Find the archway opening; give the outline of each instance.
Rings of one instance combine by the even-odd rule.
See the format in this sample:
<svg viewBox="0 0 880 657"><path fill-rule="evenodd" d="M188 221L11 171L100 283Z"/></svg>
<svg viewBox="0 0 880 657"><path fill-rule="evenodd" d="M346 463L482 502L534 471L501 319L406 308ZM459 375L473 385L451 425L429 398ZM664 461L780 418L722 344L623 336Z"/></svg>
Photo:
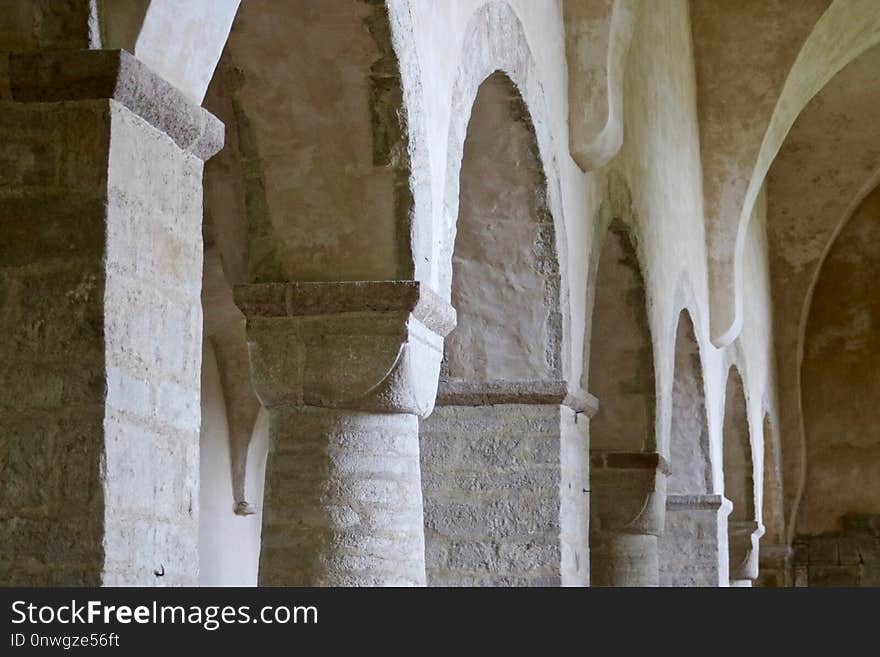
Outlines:
<svg viewBox="0 0 880 657"><path fill-rule="evenodd" d="M420 426L428 585L551 585L586 577L585 534L578 553L576 529L563 525L560 454L566 441L581 445L581 469L586 470L585 438L570 412L562 413L566 385L560 380L561 315L559 307L560 281L554 221L547 204L547 185L531 119L518 89L503 72L494 72L479 86L467 130L460 173L460 198L452 265L452 303L457 311L458 325L446 340L436 409ZM571 497L582 506L579 524L585 528L586 512L585 495Z"/></svg>
<svg viewBox="0 0 880 657"><path fill-rule="evenodd" d="M670 474L667 485L668 495L701 495L712 491L712 478L709 441L702 370L699 348L694 332L693 323L685 310L681 312L676 332L675 355L670 436Z"/></svg>
<svg viewBox="0 0 880 657"><path fill-rule="evenodd" d="M559 308L559 274L553 218L547 204L546 182L531 120L517 88L505 74L497 71L482 83L475 100L467 132L460 176L459 212L452 263L452 303L457 312L458 326L445 340L443 377L450 381L510 381L549 380L559 377L559 354L561 338L561 320Z"/></svg>
<svg viewBox="0 0 880 657"><path fill-rule="evenodd" d="M725 495L732 505L727 524L728 528L729 577L731 586L750 586L757 576L758 566L757 541L760 537L759 524L756 516L754 474L747 402L742 378L735 365L729 369L726 385L723 430L723 466Z"/></svg>
<svg viewBox="0 0 880 657"><path fill-rule="evenodd" d="M880 379L880 302L875 285L880 276L880 187L867 195L838 234L824 260L814 288L803 340L801 389L806 455L806 473L804 490L796 522L796 566L801 570L799 584L813 586L880 586L880 573L869 566L880 558Z"/></svg>
<svg viewBox="0 0 880 657"><path fill-rule="evenodd" d="M720 586L720 560L719 519L721 496L712 495L712 474L705 394L699 346L690 316L683 310L680 314L676 330L669 452L670 473L667 483L666 515L664 530L659 542L659 569L661 586Z"/></svg>
<svg viewBox="0 0 880 657"><path fill-rule="evenodd" d="M387 5L363 0L307 0L291 3L251 0L241 5L204 103L226 126L226 146L205 166L205 261L203 291L206 362L216 362L216 375L203 410L202 442L204 461L215 466L203 469L202 553L211 567L203 573L202 584L255 583L261 533L277 545L288 541L291 531L280 512L299 504L311 504L314 488L301 473L279 472L264 468L269 439L268 419L257 421L260 406L252 384L244 316L234 304L233 287L259 283L411 279L414 267L410 241L413 208L408 141L399 66L393 44ZM292 550L305 564L309 556L297 547Z"/></svg>
<svg viewBox="0 0 880 657"><path fill-rule="evenodd" d="M786 542L781 465L779 455L779 438L769 414L765 414L763 422L763 479L761 505L761 522L766 532L761 538L759 559L760 565L757 585L763 587L783 587L789 583L790 549Z"/></svg>
<svg viewBox="0 0 880 657"><path fill-rule="evenodd" d="M599 257L591 328L589 378L590 391L599 399L599 410L590 422L590 525L591 583L599 586L658 585L657 535L663 525L666 463L656 451L655 410L656 402L653 345L649 322L645 287L637 256L627 225L615 217L610 225Z"/></svg>
<svg viewBox="0 0 880 657"><path fill-rule="evenodd" d="M656 449L654 417L656 404L653 348L648 316L645 287L637 255L627 225L615 218L610 225L599 257L591 328L589 385L592 393L599 399L600 409L590 423L591 451L650 452Z"/></svg>

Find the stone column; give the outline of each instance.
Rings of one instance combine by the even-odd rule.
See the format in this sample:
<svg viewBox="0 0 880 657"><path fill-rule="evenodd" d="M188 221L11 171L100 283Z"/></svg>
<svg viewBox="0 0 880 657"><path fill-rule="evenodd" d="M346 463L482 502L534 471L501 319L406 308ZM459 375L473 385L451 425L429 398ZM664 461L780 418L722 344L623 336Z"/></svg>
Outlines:
<svg viewBox="0 0 880 657"><path fill-rule="evenodd" d="M202 162L222 146L223 125L124 51L81 51L12 54L9 67L12 101L0 103L0 475L0 583L24 585L196 585L198 569L198 463L200 408L202 225Z"/></svg>
<svg viewBox="0 0 880 657"><path fill-rule="evenodd" d="M668 465L661 454L606 451L590 451L590 490L591 494L590 517L591 586L638 587L659 586L658 535L663 532L666 503L666 479L669 473Z"/></svg>
<svg viewBox="0 0 880 657"><path fill-rule="evenodd" d="M751 587L758 576L759 566L759 540L765 531L763 525L756 521L728 521L728 528L729 570L730 587Z"/></svg>
<svg viewBox="0 0 880 657"><path fill-rule="evenodd" d="M709 494L669 495L666 501L665 529L659 539L660 585L672 587L726 587L729 581L727 552L725 548L725 526L733 504L721 495Z"/></svg>
<svg viewBox="0 0 880 657"><path fill-rule="evenodd" d="M763 542L760 544L758 580L754 584L759 587L782 587L791 586L791 559L793 551L790 546L782 544L767 544Z"/></svg>
<svg viewBox="0 0 880 657"><path fill-rule="evenodd" d="M422 425L420 434L425 514L428 585L453 586L586 586L589 579L588 519L589 515L587 423L597 406L594 398L580 390L571 395L565 381L445 381L440 384L435 412Z"/></svg>
<svg viewBox="0 0 880 657"><path fill-rule="evenodd" d="M413 281L266 284L242 286L235 290L236 301L246 316L251 369L256 393L270 414L270 451L267 465L259 580L262 585L350 586L359 585L422 585L426 584L422 494L419 461L418 417L430 414L435 400L444 336L455 326L455 310L424 286Z"/></svg>

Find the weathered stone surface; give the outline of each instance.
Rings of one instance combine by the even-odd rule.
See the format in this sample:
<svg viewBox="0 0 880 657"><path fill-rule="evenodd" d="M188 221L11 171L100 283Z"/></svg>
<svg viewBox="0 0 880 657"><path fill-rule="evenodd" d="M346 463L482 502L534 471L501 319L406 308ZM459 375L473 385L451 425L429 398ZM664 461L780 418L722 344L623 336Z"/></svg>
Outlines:
<svg viewBox="0 0 880 657"><path fill-rule="evenodd" d="M382 282L264 285L237 287L236 300L246 316L251 368L255 392L270 415L270 441L259 579L262 585L425 585L425 560L422 494L419 461L418 415L427 415L433 407L442 350L442 337L454 324L454 311L417 282Z"/></svg>
<svg viewBox="0 0 880 657"><path fill-rule="evenodd" d="M725 527L730 504L722 495L668 495L666 502L665 527L658 544L659 578L660 586L685 587L713 587L726 586L728 579L728 563L725 548Z"/></svg>
<svg viewBox="0 0 880 657"><path fill-rule="evenodd" d="M71 60L96 63L116 62L115 74L127 69L140 74L125 77L124 93L98 85L71 91L56 76L79 75L78 66L56 53L41 61L39 54L12 57L13 94L19 102L0 102L0 163L0 224L5 228L0 266L6 336L0 373L0 428L4 485L3 581L30 584L195 584L197 572L199 373L201 342L201 162L195 137L182 145L113 98L155 102L171 121L175 111L211 124L205 111L159 97L160 80L144 89L145 68L118 54L94 52ZM76 526L63 540L57 537L58 527ZM19 84L31 77L28 91ZM160 581L153 571L166 573Z"/></svg>
<svg viewBox="0 0 880 657"><path fill-rule="evenodd" d="M521 400L517 403L501 403L489 405L456 405L445 403L420 425L422 481L425 504L425 529L428 584L432 586L584 586L589 580L589 556L587 551L588 481L586 422L563 405ZM498 389L478 393L476 383L469 387L475 399L485 399Z"/></svg>
<svg viewBox="0 0 880 657"><path fill-rule="evenodd" d="M759 563L759 571L755 586L768 588L793 586L793 558L794 552L793 548L787 545L776 545L766 543L767 538L765 534L760 544Z"/></svg>
<svg viewBox="0 0 880 657"><path fill-rule="evenodd" d="M850 513L839 519L844 531L811 536L807 535L800 536L794 541L793 567L797 575L795 586L849 586L870 587L878 585L880 570L880 515L865 513Z"/></svg>
<svg viewBox="0 0 880 657"><path fill-rule="evenodd" d="M224 126L210 113L195 105L179 91L126 51L122 50L81 50L77 51L42 51L12 55L9 64L12 99L21 102L51 102L111 99L121 104L171 138L180 148L206 160L223 147Z"/></svg>
<svg viewBox="0 0 880 657"><path fill-rule="evenodd" d="M515 381L507 380L481 381L441 380L438 390L436 405L441 406L484 406L506 404L559 404L565 406L578 413L584 413L588 418L593 416L598 409L598 400L587 392L579 389L569 390L570 386L564 381Z"/></svg>
<svg viewBox="0 0 880 657"><path fill-rule="evenodd" d="M266 408L284 404L308 405L428 415L433 407L439 373L443 335L454 326L454 311L420 285L403 282L378 282L374 283L331 283L286 287L269 284L237 287L237 300L248 319L248 337L255 391ZM301 308L294 301L316 294L320 297L354 295L352 300L319 311L307 301ZM390 302L395 292L401 292L401 300Z"/></svg>
<svg viewBox="0 0 880 657"><path fill-rule="evenodd" d="M662 455L655 453L639 453L590 450L590 532L591 584L595 586L655 586L659 585L658 536L663 532L666 509L666 483L669 467Z"/></svg>
<svg viewBox="0 0 880 657"><path fill-rule="evenodd" d="M443 438L425 449L431 460L474 467L424 474L424 488L447 486L463 493L454 515L469 530L483 523L504 540L495 548L467 537L428 553L462 571L472 562L494 570L460 575L460 582L511 584L584 582L588 515L574 513L568 535L561 509L594 501L596 556L619 559L610 578L651 580L655 556L684 506L662 501L662 470L645 453L667 456L669 495L723 494L733 502L731 536L735 566L751 578L757 546L746 525L768 525L758 562L767 580L835 583L876 581L878 552L870 518L840 520L848 511L877 512L876 375L875 233L880 153L876 120L880 15L876 0L808 0L798 7L778 0L631 2L627 0L417 2L412 0L248 0L235 21L210 100L230 129L230 146L207 177L212 203L201 211L201 161L221 145L220 125L197 107L230 28L239 1L3 0L0 21L0 475L4 578L20 583L145 583L158 568L169 584L193 582L194 437L199 431L201 231L220 256L213 273L228 290L226 309L202 306L223 316L237 284L274 282L252 298L252 354L265 410L258 433L240 313L219 333L208 442L222 452L233 431L235 457L208 472L235 471L235 500L217 504L218 513L245 510L242 480L250 434L268 440L268 415L290 411L277 435L298 428L293 408L337 418L315 425L340 466L330 474L296 465L296 447L276 454L279 467L338 496L322 507L340 549L323 553L327 581L351 571L364 582L397 581L373 556L402 549L368 523L349 532L348 504L369 507L415 493L414 474L381 454L414 452L412 423L433 409L442 337L451 326L449 305L428 303L428 286L463 312L463 330L449 335L441 410L541 406L554 411L515 417L518 435L560 434L557 439L505 440L511 419L486 410L472 442L469 422L450 417ZM566 442L557 415L572 418L583 438L590 413L593 448L625 454L600 458L591 484L582 439ZM691 377L683 383L676 334L683 307L692 319ZM694 506L685 531L695 554L710 511ZM530 505L521 490L551 491L567 478L585 483ZM424 519L399 510L381 516L404 535ZM514 531L551 532L560 524L558 547L518 539ZM305 560L290 541L271 557L273 567ZM526 564L559 561L559 573L530 576ZM362 413L386 428L341 428ZM730 368L741 375L734 402L724 398ZM788 576L785 550L800 533L799 554ZM465 502L485 494L492 503L474 511ZM304 441L300 452L318 454L320 442Z"/></svg>

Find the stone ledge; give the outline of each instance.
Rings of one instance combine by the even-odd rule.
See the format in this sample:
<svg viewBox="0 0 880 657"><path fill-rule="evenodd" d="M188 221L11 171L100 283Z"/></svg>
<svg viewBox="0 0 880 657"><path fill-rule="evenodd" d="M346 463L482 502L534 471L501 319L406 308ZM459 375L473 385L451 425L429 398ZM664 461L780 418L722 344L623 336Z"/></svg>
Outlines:
<svg viewBox="0 0 880 657"><path fill-rule="evenodd" d="M723 510L732 511L732 503L722 495L714 494L694 494L690 495L667 495L666 505L668 510L710 510L714 511Z"/></svg>
<svg viewBox="0 0 880 657"><path fill-rule="evenodd" d="M234 293L235 303L248 318L263 317L295 317L336 315L350 313L408 311L429 329L441 336L447 335L456 325L456 311L427 286L419 281L400 281L371 281L303 282L255 284L236 286Z"/></svg>
<svg viewBox="0 0 880 657"><path fill-rule="evenodd" d="M759 558L760 562L765 562L770 563L787 561L793 556L794 552L793 548L787 545L779 544L767 544L761 543Z"/></svg>
<svg viewBox="0 0 880 657"><path fill-rule="evenodd" d="M584 413L591 418L598 411L598 400L591 394L578 388L570 392L568 383L563 380L508 381L504 380L473 381L442 380L439 385L436 406L483 406L509 404L542 405L563 405L578 413Z"/></svg>
<svg viewBox="0 0 880 657"><path fill-rule="evenodd" d="M737 533L744 536L747 535L756 534L760 537L764 533L765 529L763 524L756 520L728 520L729 534Z"/></svg>
<svg viewBox="0 0 880 657"><path fill-rule="evenodd" d="M596 469L621 470L656 470L668 477L671 472L669 465L665 458L660 454L655 452L636 452L596 451L590 450L590 467Z"/></svg>
<svg viewBox="0 0 880 657"><path fill-rule="evenodd" d="M181 148L204 160L208 159L223 147L225 129L223 123L206 110L192 103L177 89L125 50L77 50L73 51L45 51L11 54L9 61L11 96L16 102L53 102L113 99L167 135Z"/></svg>

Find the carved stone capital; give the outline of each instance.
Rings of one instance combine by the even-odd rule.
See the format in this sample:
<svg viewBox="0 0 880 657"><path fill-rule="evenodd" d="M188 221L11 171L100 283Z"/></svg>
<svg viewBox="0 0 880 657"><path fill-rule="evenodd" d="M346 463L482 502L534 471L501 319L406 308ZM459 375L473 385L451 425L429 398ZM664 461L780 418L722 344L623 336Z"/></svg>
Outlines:
<svg viewBox="0 0 880 657"><path fill-rule="evenodd" d="M9 62L11 92L14 100L20 102L57 102L64 101L113 100L166 134L182 149L204 160L208 159L223 147L225 128L221 121L206 110L193 103L180 91L125 50L41 51L11 54Z"/></svg>
<svg viewBox="0 0 880 657"><path fill-rule="evenodd" d="M764 526L756 521L728 521L728 528L729 570L731 581L738 580L742 581L747 580L753 581L757 578L759 570L759 540L764 532Z"/></svg>
<svg viewBox="0 0 880 657"><path fill-rule="evenodd" d="M670 471L666 460L658 453L647 453L604 451L590 451L591 532L604 532L659 535L664 527L666 504L666 482Z"/></svg>
<svg viewBox="0 0 880 657"><path fill-rule="evenodd" d="M370 281L366 282L279 283L240 286L235 289L235 301L247 318L248 347L255 390L262 404L268 408L282 405L311 406L389 413L410 413L425 417L433 410L442 356L443 338L455 325L455 310L427 287L415 281Z"/></svg>

